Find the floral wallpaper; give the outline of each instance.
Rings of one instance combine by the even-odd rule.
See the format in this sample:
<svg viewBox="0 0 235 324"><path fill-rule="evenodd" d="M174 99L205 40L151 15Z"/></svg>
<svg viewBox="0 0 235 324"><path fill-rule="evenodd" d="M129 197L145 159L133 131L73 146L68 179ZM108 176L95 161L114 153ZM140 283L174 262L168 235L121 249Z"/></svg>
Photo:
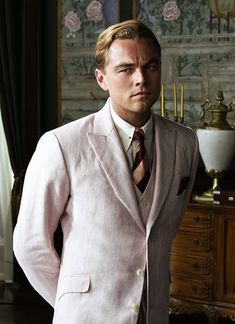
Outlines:
<svg viewBox="0 0 235 324"><path fill-rule="evenodd" d="M185 34L202 33L202 28L205 29L207 28L207 24L209 9L206 0L190 1L185 0L171 1L167 1L159 0L153 1L147 0L142 2L142 8L139 17L141 20L151 27L156 31L158 35L178 35Z"/></svg>
<svg viewBox="0 0 235 324"><path fill-rule="evenodd" d="M203 88L207 84L203 81L205 68L210 64L235 62L235 50L225 55L223 52L204 53L203 51L187 51L187 44L193 48L193 45L203 48L203 44L207 45L211 44L217 47L225 41L227 48L235 43L235 16L231 16L228 21L225 17L219 19L212 15L210 11L209 0L136 0L137 15L138 19L142 21L151 28L158 38L163 48L177 45L185 49L183 53L179 54L173 65L173 79L199 78ZM66 98L64 111L67 114L69 110L66 105L75 105L75 98L79 101L79 96L74 95L81 84L82 85L88 80L94 80L94 68L93 47L98 36L106 27L119 21L119 9L118 0L61 0L61 6L62 10L61 15L62 57L62 101ZM199 105L198 105L189 91L187 104L188 110L188 118L192 121L200 118L201 110ZM90 91L91 100L98 102L91 85L92 91ZM201 89L203 95L207 95L206 90ZM81 100L81 105L87 103ZM85 90L84 93L84 100L88 100L85 96ZM172 82L168 77L167 82ZM163 80L165 71L163 69ZM81 86L81 93L84 88ZM223 34L228 35L223 38ZM221 35L221 40L217 35Z"/></svg>
<svg viewBox="0 0 235 324"><path fill-rule="evenodd" d="M137 17L152 29L161 40L161 37L180 35L198 35L209 34L210 30L217 32L218 28L218 24L217 20L210 22L210 11L207 0L199 0L195 1L189 0L173 0L169 1L161 0L137 0ZM99 34L109 25L118 21L118 0L62 0L62 48L81 48L84 46L88 46L92 47ZM180 58L178 64L179 75L200 75L200 68L205 58L199 55L191 56L185 56ZM69 62L65 62L64 70L66 74L76 74L81 73L86 76L92 73L92 63L89 57L85 65L88 69L81 69L82 64L84 66L84 62L82 63L78 59L72 58ZM225 19L221 19L220 32L222 33L227 31L227 23ZM235 32L235 18L231 17L230 21L229 32L231 33ZM173 42L182 42L179 38Z"/></svg>
<svg viewBox="0 0 235 324"><path fill-rule="evenodd" d="M62 37L66 42L67 46L72 43L71 39L76 38L85 42L94 42L100 32L108 25L114 23L118 21L117 8L116 1L109 1L105 0L101 1L93 0L62 0Z"/></svg>
<svg viewBox="0 0 235 324"><path fill-rule="evenodd" d="M80 55L82 49L91 49L101 31L105 29L108 24L118 21L117 12L115 5L116 1L112 1L112 5L108 7L108 1L86 0L62 0L62 17L61 21L62 37L62 54L69 51L71 52L75 51L74 55L65 55L62 59L63 77L90 78L93 76L94 64L94 59L92 53L90 54ZM76 49L80 53L76 53ZM110 19L112 16L112 22Z"/></svg>
<svg viewBox="0 0 235 324"><path fill-rule="evenodd" d="M208 5L208 0L199 0L195 1L189 0L173 0L169 1L161 0L136 0L137 13L137 17L153 29L157 30L157 34L168 35L196 34L209 33L210 24L209 19L210 9ZM105 27L118 21L118 0L62 0L62 22L64 33L68 37L76 37L96 38L97 34ZM235 32L235 19L231 16L230 32ZM221 20L221 32L226 31L227 27L226 19ZM214 20L212 28L216 29L217 22Z"/></svg>

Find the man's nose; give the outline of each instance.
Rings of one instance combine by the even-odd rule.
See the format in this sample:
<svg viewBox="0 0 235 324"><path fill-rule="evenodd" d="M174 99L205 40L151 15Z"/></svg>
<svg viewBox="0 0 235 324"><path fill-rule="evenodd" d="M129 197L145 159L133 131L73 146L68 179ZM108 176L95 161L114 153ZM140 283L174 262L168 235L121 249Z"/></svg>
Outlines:
<svg viewBox="0 0 235 324"><path fill-rule="evenodd" d="M146 83L146 77L144 72L143 69L136 69L134 76L135 80L135 84L137 85L141 85Z"/></svg>

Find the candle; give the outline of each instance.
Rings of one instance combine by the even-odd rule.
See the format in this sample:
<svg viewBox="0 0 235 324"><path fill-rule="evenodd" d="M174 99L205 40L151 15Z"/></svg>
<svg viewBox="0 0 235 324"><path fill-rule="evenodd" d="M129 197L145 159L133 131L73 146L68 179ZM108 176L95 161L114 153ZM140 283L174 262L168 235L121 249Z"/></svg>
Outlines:
<svg viewBox="0 0 235 324"><path fill-rule="evenodd" d="M161 116L165 117L165 110L164 95L164 86L162 83L161 88Z"/></svg>
<svg viewBox="0 0 235 324"><path fill-rule="evenodd" d="M177 109L177 97L176 88L176 84L174 83L173 87L173 91L174 105L174 116L176 119L178 114Z"/></svg>
<svg viewBox="0 0 235 324"><path fill-rule="evenodd" d="M181 97L180 112L180 118L184 118L184 86L185 85L181 84Z"/></svg>

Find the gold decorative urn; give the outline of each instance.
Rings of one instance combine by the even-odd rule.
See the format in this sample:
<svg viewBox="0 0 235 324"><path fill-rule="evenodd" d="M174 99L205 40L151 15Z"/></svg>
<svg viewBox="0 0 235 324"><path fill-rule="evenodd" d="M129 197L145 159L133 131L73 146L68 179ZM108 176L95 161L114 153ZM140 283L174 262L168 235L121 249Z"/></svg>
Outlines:
<svg viewBox="0 0 235 324"><path fill-rule="evenodd" d="M196 195L192 198L196 201L202 201L213 202L213 192L220 189L219 180L227 171L235 154L235 129L227 122L227 113L232 111L233 105L235 106L235 101L226 106L223 102L224 98L222 91L219 91L214 106L209 98L202 105L203 115L201 121L201 126L196 131L199 143L199 151L205 166L205 171L207 175L213 178L213 183L212 187L201 195L202 196ZM205 115L207 111L211 113L211 119L207 124L205 121Z"/></svg>

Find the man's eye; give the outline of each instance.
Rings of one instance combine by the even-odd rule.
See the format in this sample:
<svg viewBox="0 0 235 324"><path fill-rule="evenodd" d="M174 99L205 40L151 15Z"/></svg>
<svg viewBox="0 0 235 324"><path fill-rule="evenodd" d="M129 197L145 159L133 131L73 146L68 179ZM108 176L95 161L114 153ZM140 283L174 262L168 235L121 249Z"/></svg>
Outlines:
<svg viewBox="0 0 235 324"><path fill-rule="evenodd" d="M160 65L158 62L152 62L148 64L147 63L146 68L148 70L153 71L158 69Z"/></svg>
<svg viewBox="0 0 235 324"><path fill-rule="evenodd" d="M130 73L131 72L131 68L124 68L126 69L122 69L118 72L125 73Z"/></svg>

